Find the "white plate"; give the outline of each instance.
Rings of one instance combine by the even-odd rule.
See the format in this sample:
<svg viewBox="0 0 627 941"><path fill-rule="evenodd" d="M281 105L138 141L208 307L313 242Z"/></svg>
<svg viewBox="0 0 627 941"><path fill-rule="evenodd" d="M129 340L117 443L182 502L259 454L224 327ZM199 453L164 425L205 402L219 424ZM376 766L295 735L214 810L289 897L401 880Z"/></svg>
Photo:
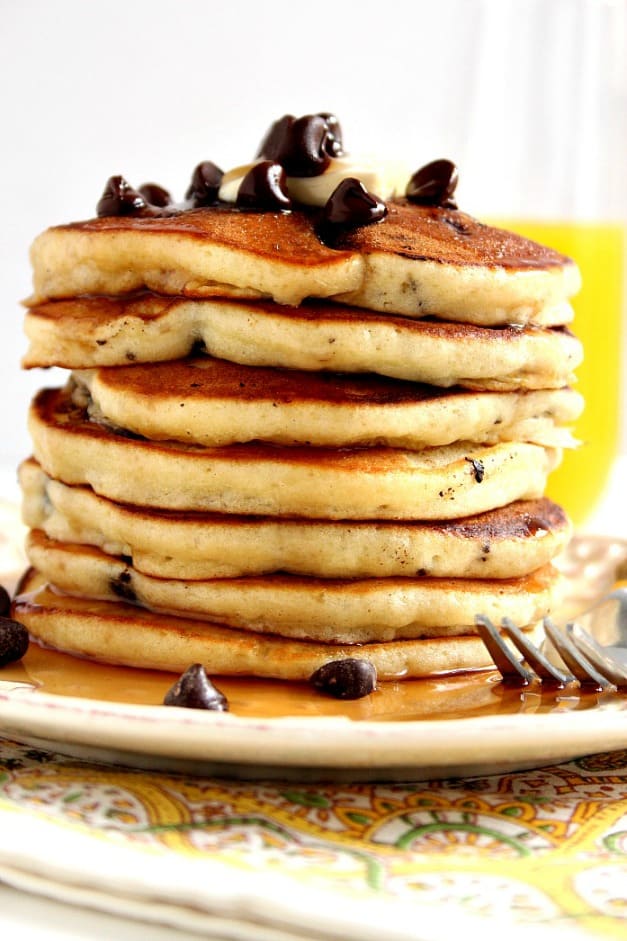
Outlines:
<svg viewBox="0 0 627 941"><path fill-rule="evenodd" d="M484 716L464 719L398 722L357 722L347 719L294 718L257 720L230 715L152 706L133 706L54 696L20 688L0 691L0 728L6 736L77 757L136 767L251 778L297 778L302 781L326 779L378 780L412 780L492 774L555 763L589 754L627 748L627 697L586 711Z"/></svg>
<svg viewBox="0 0 627 941"><path fill-rule="evenodd" d="M10 737L77 757L136 767L248 778L297 778L301 780L421 780L453 776L473 776L536 767L590 754L627 748L627 695L589 701L586 708L574 709L572 699L551 702L549 711L533 712L540 699L528 700L525 711L514 714L469 715L452 718L393 721L354 720L343 716L320 717L307 715L276 718L252 718L239 715L85 699L44 693L24 684L0 680L0 732ZM580 609L611 584L618 564L627 559L627 542L586 537L575 541L564 566L577 591L572 604Z"/></svg>

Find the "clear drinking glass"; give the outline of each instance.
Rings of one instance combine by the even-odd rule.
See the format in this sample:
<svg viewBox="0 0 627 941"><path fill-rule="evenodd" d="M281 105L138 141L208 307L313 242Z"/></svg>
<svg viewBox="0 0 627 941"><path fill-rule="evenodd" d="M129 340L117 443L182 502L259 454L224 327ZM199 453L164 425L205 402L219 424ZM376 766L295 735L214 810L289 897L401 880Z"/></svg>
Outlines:
<svg viewBox="0 0 627 941"><path fill-rule="evenodd" d="M584 287L573 302L576 316L571 328L584 344L585 362L577 369L579 391L585 396L586 408L574 431L582 446L565 454L561 467L550 476L548 494L568 510L577 525L584 523L600 499L621 444L622 371L625 366L625 300L624 285L627 209L627 2L615 0L478 0L476 67L471 82L464 174L477 189L472 196L474 214L551 246L575 259L581 269Z"/></svg>

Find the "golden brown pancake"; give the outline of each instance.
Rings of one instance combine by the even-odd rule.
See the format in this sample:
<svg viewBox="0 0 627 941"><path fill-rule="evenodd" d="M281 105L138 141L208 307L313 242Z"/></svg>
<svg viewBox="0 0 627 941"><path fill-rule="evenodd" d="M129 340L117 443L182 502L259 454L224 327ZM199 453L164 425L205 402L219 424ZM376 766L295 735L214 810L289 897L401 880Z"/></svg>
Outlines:
<svg viewBox="0 0 627 941"><path fill-rule="evenodd" d="M140 572L164 578L195 579L236 577L281 571L330 578L379 577L447 577L510 578L528 574L549 562L567 546L572 526L563 510L547 499L520 502L469 518L435 522L334 521L241 516L158 510L116 503L95 494L90 488L63 484L48 477L34 460L27 460L18 469L23 498L23 518L27 526L42 530L54 540L94 545L113 555L126 556Z"/></svg>
<svg viewBox="0 0 627 941"><path fill-rule="evenodd" d="M212 447L257 440L280 444L343 447L362 445L385 445L415 450L465 440L489 444L510 439L554 446L570 446L573 442L568 426L578 418L583 404L582 396L570 389L476 394L456 387L448 390L371 375L357 376L244 366L204 356L160 364L146 364L74 373L73 401L86 405L91 418L154 440L178 440Z"/></svg>
<svg viewBox="0 0 627 941"><path fill-rule="evenodd" d="M403 198L387 202L388 214L380 223L346 230L336 242L338 248L359 252L364 259L365 267L361 286L344 294L338 299L369 309L400 313L414 318L431 314L449 319L484 324L524 323L561 324L561 303L580 289L580 272L572 260L550 248L511 232L486 225L461 211L440 207L415 205Z"/></svg>
<svg viewBox="0 0 627 941"><path fill-rule="evenodd" d="M478 390L557 389L574 382L574 371L582 360L582 343L566 329L530 327L489 328L465 324L387 316L325 302L313 302L292 310L271 303L216 300L190 301L142 295L126 299L82 298L39 305L28 312L25 325L31 344L22 365L79 368L171 360L185 357L199 341L211 355L244 365L281 367L305 370L378 374L447 388L456 385Z"/></svg>
<svg viewBox="0 0 627 941"><path fill-rule="evenodd" d="M154 578L134 569L126 560L108 555L94 547L49 540L40 530L31 530L25 543L29 561L49 582L68 594L101 600L129 599L151 610L197 618L259 633L268 633L305 640L356 644L439 636L457 636L475 632L475 616L481 612L497 624L507 615L517 624L530 626L553 613L561 599L562 576L550 565L518 579L451 579L417 578L321 579L281 573L256 577L198 580Z"/></svg>
<svg viewBox="0 0 627 941"><path fill-rule="evenodd" d="M384 447L360 448L285 447L254 443L215 448L130 438L90 421L83 410L73 404L67 389L41 391L32 403L28 421L36 458L50 476L69 484L87 484L101 495L117 501L159 508L332 519L449 519L475 514L521 499L535 499L543 494L548 473L559 463L562 451L522 442L481 445L465 442L415 452Z"/></svg>
<svg viewBox="0 0 627 941"><path fill-rule="evenodd" d="M153 613L121 600L113 602L85 600L51 591L40 574L31 569L22 581L21 592L13 603L13 615L27 626L33 639L56 649L105 663L182 673L193 663L202 663L211 675L253 676L286 680L308 680L312 673L328 661L348 657L361 657L373 663L381 680L398 680L490 666L492 661L482 641L476 636L453 637L399 641L384 644L334 645L289 639L275 635L243 631L193 619Z"/></svg>
<svg viewBox="0 0 627 941"><path fill-rule="evenodd" d="M193 663L201 662L211 675L253 676L305 682L316 669L331 660L347 657L363 658L375 665L380 680L399 680L491 666L493 662L479 637L472 635L360 645L334 645L298 640L234 629L194 619L157 614L123 601L107 602L73 598L48 589L41 575L31 569L23 580L20 593L13 604L13 615L26 625L34 639L54 648L101 662L182 673Z"/></svg>
<svg viewBox="0 0 627 941"><path fill-rule="evenodd" d="M90 294L122 294L145 288L161 294L202 297L238 295L268 297L282 304L299 305L306 297L336 297L358 306L416 317L433 316L488 325L512 323L563 324L563 301L579 289L579 271L571 260L522 237L486 226L456 210L413 205L404 200L389 201L387 217L378 223L352 229L332 249L321 242L316 231L316 213L255 212L223 207L191 210L167 217L125 216L106 217L49 228L36 239L30 251L34 275L34 301Z"/></svg>
<svg viewBox="0 0 627 941"><path fill-rule="evenodd" d="M308 216L300 212L248 212L228 207L191 210L168 217L110 216L53 227L37 237L30 251L34 277L34 298L38 300L87 294L122 294L145 287L163 294L202 297L242 295L273 297L278 303L299 304L306 296L327 296L359 285L362 262L357 252L330 249L319 240Z"/></svg>

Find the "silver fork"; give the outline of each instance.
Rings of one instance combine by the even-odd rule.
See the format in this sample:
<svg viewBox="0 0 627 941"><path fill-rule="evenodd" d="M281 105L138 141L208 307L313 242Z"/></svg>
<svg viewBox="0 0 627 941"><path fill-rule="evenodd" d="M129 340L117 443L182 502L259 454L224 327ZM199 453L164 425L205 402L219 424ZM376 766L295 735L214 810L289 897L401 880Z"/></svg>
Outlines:
<svg viewBox="0 0 627 941"><path fill-rule="evenodd" d="M561 629L549 618L544 619L545 640L541 649L532 643L508 617L503 619L499 630L486 615L477 615L475 619L476 628L503 679L510 684L524 686L537 682L557 689L570 685L605 692L627 689L627 588L616 588L582 615L578 622L569 622ZM601 629L612 644L607 646L599 644L592 636ZM514 645L522 660L512 650L503 635ZM561 665L554 663L554 653L558 655Z"/></svg>

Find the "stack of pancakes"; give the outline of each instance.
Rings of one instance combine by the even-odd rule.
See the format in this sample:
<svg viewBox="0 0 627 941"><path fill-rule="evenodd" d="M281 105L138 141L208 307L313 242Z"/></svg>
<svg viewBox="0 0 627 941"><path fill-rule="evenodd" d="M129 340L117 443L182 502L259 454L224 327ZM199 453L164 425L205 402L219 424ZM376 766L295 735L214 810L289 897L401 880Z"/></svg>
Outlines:
<svg viewBox="0 0 627 941"><path fill-rule="evenodd" d="M180 672L198 661L211 673L304 680L330 659L366 658L382 680L482 667L491 661L474 628L475 616L509 617L529 632L553 611L560 598L560 578L552 563L570 537L570 524L563 510L544 497L547 476L573 441L569 430L583 404L571 385L582 347L567 328L579 275L571 261L547 248L479 223L451 206L420 205L395 195L380 222L344 227L332 245L321 240L316 211L298 204L289 211L247 209L223 203L168 213L110 215L46 230L33 245L34 293L28 306L26 368L59 366L72 371L64 388L41 390L29 411L34 455L19 468L31 568L15 606L17 616L43 644L101 661Z"/></svg>

